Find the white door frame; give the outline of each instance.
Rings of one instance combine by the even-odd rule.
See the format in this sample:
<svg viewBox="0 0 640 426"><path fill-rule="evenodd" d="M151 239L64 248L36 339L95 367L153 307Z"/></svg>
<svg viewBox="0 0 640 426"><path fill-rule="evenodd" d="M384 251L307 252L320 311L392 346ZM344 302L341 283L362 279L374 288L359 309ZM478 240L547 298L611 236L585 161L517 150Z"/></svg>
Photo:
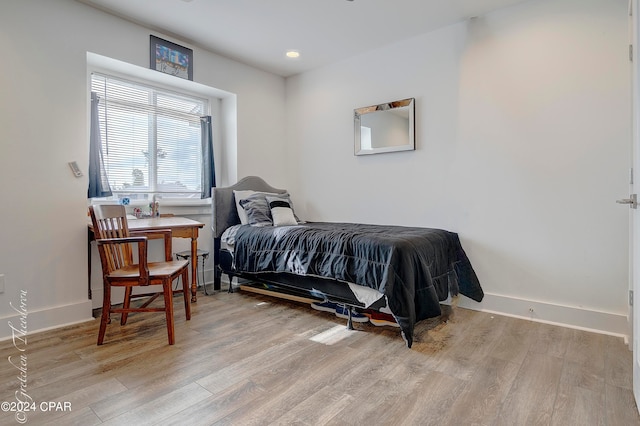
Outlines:
<svg viewBox="0 0 640 426"><path fill-rule="evenodd" d="M630 343L633 353L633 389L636 405L640 408L640 352L639 348L640 316L636 311L636 307L640 305L640 209L630 209L630 288L633 293L632 303L629 309ZM631 153L632 159L631 164L632 170L630 180L630 193L638 193L640 189L640 143L640 120L639 116L640 112L640 62L638 58L638 34L640 30L640 0L629 0L630 32L630 49L632 72L632 142ZM633 179L634 171L638 178Z"/></svg>

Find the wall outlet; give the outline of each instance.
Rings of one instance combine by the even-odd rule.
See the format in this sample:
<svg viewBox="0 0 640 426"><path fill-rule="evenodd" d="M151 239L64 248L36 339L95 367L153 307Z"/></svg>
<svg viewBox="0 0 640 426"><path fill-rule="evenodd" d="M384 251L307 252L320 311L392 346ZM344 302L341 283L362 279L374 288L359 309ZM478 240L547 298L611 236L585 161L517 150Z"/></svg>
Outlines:
<svg viewBox="0 0 640 426"><path fill-rule="evenodd" d="M0 274L0 293L4 293L5 289L5 276L4 274Z"/></svg>

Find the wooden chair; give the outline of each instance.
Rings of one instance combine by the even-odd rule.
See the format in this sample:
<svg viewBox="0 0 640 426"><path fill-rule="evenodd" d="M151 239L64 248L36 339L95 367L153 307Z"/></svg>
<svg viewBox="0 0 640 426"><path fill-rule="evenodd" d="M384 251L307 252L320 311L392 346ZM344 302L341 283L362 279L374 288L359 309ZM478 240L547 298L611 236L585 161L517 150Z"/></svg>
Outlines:
<svg viewBox="0 0 640 426"><path fill-rule="evenodd" d="M190 305L188 281L188 260L172 260L172 239L171 230L152 230L153 235L162 235L164 239L165 262L147 262L147 237L138 232L130 233L128 228L125 207L120 205L98 205L89 207L95 237L99 251L102 265L104 293L101 320L97 344L102 346L107 325L110 321L110 313L121 313L121 325L125 325L129 312L165 312L169 344L175 344L173 308L173 293L183 293L186 319L190 320ZM126 288L122 308L114 308L111 304L111 286L120 286ZM132 295L132 288L138 286L145 287L151 285L162 285L163 291ZM164 298L164 307L158 308L148 307L149 304L162 294ZM149 297L139 308L131 307L131 300L140 297ZM182 276L182 289L173 291L171 282ZM138 263L134 263L132 244L137 242Z"/></svg>

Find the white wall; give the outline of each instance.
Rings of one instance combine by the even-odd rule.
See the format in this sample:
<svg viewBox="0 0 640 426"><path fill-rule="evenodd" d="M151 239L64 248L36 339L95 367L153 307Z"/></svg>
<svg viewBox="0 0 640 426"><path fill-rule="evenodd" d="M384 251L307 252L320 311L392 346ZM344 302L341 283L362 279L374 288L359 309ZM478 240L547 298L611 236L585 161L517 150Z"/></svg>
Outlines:
<svg viewBox="0 0 640 426"><path fill-rule="evenodd" d="M628 166L630 162L630 67L627 57L627 0L533 0L329 66L287 79L287 133L291 187L300 216L314 220L349 221L444 228L458 232L487 295L483 304L463 300L465 306L618 334L626 333L628 274L628 209L615 204L615 199L628 195ZM353 156L353 108L407 98L416 97L417 151L358 157Z"/></svg>
<svg viewBox="0 0 640 426"><path fill-rule="evenodd" d="M88 116L87 51L147 68L149 61L149 34L157 35L194 48L194 81L236 94L237 113L235 117L229 115L235 105L224 105L226 123L238 122L237 146L224 147L225 154L238 160L217 173L222 185L248 174L260 174L277 186L286 186L286 175L282 160L284 152L284 79L224 58L70 0L9 0L0 2L0 34L5 62L0 78L0 240L0 274L5 274L6 288L0 295L0 338L10 335L9 323L18 316L9 303L18 304L21 290L27 290L28 330L33 331L91 318L91 303L87 297L87 213ZM77 160L86 177L81 179L73 177L66 162ZM206 232L199 242L205 246L211 243ZM208 220L208 215L197 212L196 220ZM226 131L234 136L235 130L227 126Z"/></svg>

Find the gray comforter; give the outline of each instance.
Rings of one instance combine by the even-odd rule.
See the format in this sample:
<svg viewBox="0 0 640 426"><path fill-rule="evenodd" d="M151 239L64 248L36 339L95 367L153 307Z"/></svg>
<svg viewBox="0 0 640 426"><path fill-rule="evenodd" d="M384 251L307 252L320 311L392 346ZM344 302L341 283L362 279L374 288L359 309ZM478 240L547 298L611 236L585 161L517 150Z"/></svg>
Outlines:
<svg viewBox="0 0 640 426"><path fill-rule="evenodd" d="M235 246L235 269L240 272L256 273L267 272L285 272L299 275L324 277L374 288L387 297L389 307L399 324L408 346L412 344L415 321L440 315L441 311L439 302L459 293L481 302L484 295L477 277L461 245L457 233L437 229L342 223L326 223L316 222L296 226L276 227L260 227L242 226L237 230Z"/></svg>

